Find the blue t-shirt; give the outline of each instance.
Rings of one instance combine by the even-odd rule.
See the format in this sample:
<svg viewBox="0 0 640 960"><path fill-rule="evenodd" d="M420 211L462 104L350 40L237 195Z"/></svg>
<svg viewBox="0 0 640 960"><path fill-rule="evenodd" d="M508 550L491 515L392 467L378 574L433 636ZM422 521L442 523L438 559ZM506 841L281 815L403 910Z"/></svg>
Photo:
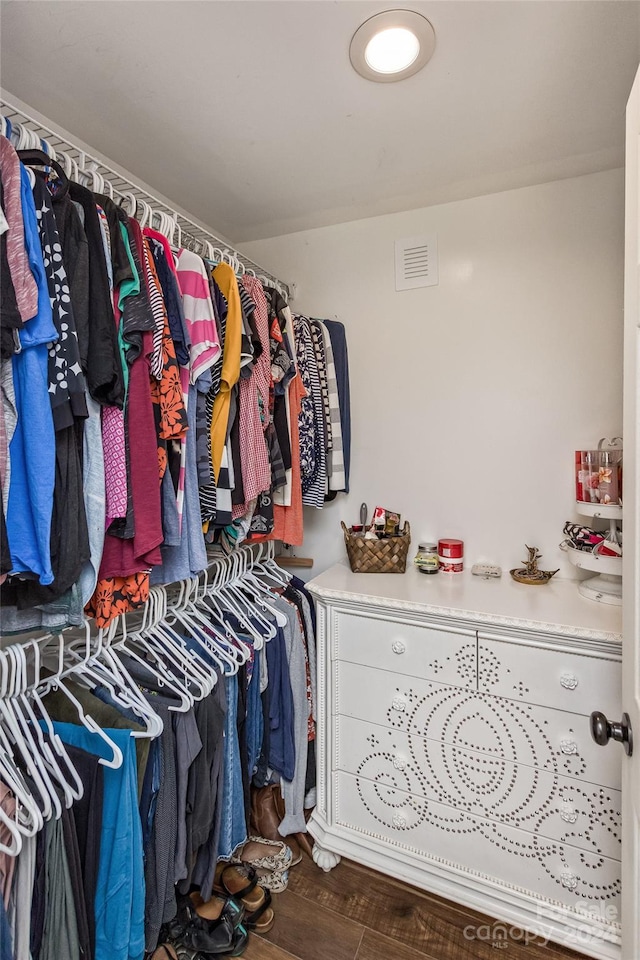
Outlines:
<svg viewBox="0 0 640 960"><path fill-rule="evenodd" d="M38 287L38 313L19 330L21 351L13 355L12 366L18 421L9 447L11 470L6 523L13 573L31 572L37 576L41 584L48 585L54 580L51 564L50 538L55 478L56 445L49 393L48 368L48 343L58 340L58 333L54 325L38 230L35 206L30 182L25 168L21 165L21 193L25 235L25 245L32 271Z"/></svg>

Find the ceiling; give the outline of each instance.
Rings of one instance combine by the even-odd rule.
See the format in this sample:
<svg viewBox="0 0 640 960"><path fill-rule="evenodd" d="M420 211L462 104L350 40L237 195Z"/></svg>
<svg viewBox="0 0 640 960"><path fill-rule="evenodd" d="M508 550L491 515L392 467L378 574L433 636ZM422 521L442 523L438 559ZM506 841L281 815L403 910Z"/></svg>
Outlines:
<svg viewBox="0 0 640 960"><path fill-rule="evenodd" d="M533 0L378 3L367 0L220 0L216 2L112 0L108 2L8 2L1 3L1 86L153 186L191 214L238 242L622 166L625 103L639 58L639 4L630 0ZM363 80L350 66L347 47L354 31L367 17L396 5L426 14L435 27L438 47L425 70L400 83L378 84Z"/></svg>

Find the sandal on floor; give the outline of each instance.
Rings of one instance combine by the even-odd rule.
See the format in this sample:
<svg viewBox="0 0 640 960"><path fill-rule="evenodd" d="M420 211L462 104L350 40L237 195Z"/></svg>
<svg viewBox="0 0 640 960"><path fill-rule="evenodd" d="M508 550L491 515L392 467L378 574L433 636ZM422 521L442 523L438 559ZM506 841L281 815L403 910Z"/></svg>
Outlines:
<svg viewBox="0 0 640 960"><path fill-rule="evenodd" d="M264 903L254 911L245 915L244 926L248 929L260 934L264 934L271 930L275 921L275 915L271 905L271 894L269 890L266 890Z"/></svg>
<svg viewBox="0 0 640 960"><path fill-rule="evenodd" d="M271 872L279 872L287 869L293 865L293 853L290 847L282 841L276 841L255 836L250 836L238 857L233 858L232 862L237 863L249 864L258 870L262 869ZM260 845L267 848L272 848L272 852L261 856L247 856L247 849L251 844Z"/></svg>
<svg viewBox="0 0 640 960"><path fill-rule="evenodd" d="M265 900L265 891L258 884L258 877L256 871L251 867L247 865L240 866L220 861L217 865L215 874L214 889L218 892L242 902L247 912L254 912L262 906Z"/></svg>
<svg viewBox="0 0 640 960"><path fill-rule="evenodd" d="M248 933L241 925L235 932L233 943L228 951L215 954L211 953L205 954L199 951L194 950L183 944L177 943L174 948L176 952L177 960L211 960L212 957L220 956L237 957L241 956L246 948L248 941Z"/></svg>
<svg viewBox="0 0 640 960"><path fill-rule="evenodd" d="M198 915L188 896L179 903L177 916L163 927L163 940L168 940L179 955L182 948L189 949L195 954L202 953L207 954L230 954L233 948L235 929L231 920L224 915L218 920L204 920Z"/></svg>
<svg viewBox="0 0 640 960"><path fill-rule="evenodd" d="M237 903L231 906L224 902L217 919L206 919L198 914L195 905L189 896L181 896L178 901L178 911L176 919L169 924L171 940L175 946L182 945L196 952L200 951L206 954L219 955L231 955L234 947L238 913Z"/></svg>
<svg viewBox="0 0 640 960"><path fill-rule="evenodd" d="M203 900L199 892L193 892L189 896L197 915L204 920L215 923L224 913L231 919L234 927L238 927L242 923L245 913L245 907L234 898L214 893L208 901Z"/></svg>
<svg viewBox="0 0 640 960"><path fill-rule="evenodd" d="M260 885L265 889L273 893L282 893L288 888L289 870L287 869L281 872L274 872L262 874L259 878Z"/></svg>

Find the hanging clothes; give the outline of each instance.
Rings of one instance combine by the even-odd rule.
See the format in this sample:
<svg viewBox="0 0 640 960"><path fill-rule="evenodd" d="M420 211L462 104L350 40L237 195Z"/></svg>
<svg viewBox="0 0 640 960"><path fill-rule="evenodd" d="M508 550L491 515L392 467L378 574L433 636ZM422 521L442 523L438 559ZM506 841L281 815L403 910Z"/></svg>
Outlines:
<svg viewBox="0 0 640 960"><path fill-rule="evenodd" d="M212 305L209 293L208 274L201 258L190 251L184 249L179 252L177 260L177 276L182 295L184 315L190 335L189 380L192 384L214 364L220 352L220 348Z"/></svg>
<svg viewBox="0 0 640 960"><path fill-rule="evenodd" d="M19 331L21 350L12 357L12 370L16 404L17 422L10 445L11 473L7 514L7 529L12 558L12 572L34 574L42 585L50 584L54 578L51 565L50 540L55 474L55 434L49 394L48 367L48 344L57 341L58 333L55 329L37 226L37 220L31 185L25 168L21 166L22 202L26 247L31 271L37 279L38 299L37 313Z"/></svg>
<svg viewBox="0 0 640 960"><path fill-rule="evenodd" d="M326 359L327 383L327 395L332 438L331 447L328 454L327 470L329 491L334 493L345 489L346 483L339 398L336 371L331 341L328 329L322 321L315 321L322 338L322 346Z"/></svg>
<svg viewBox="0 0 640 960"><path fill-rule="evenodd" d="M93 195L89 190L76 183L70 183L69 197L77 203L82 212L84 229L88 246L88 279L90 320L87 350L87 385L91 394L97 402L122 407L124 400L124 384L113 313L106 262L98 213Z"/></svg>
<svg viewBox="0 0 640 960"><path fill-rule="evenodd" d="M220 263L213 272L213 277L226 301L227 311L225 334L225 343L219 390L213 405L211 428L211 453L214 478L218 479L229 423L229 416L231 405L231 392L238 380L240 373L240 352L242 333L242 312L237 282L232 269L227 263Z"/></svg>
<svg viewBox="0 0 640 960"><path fill-rule="evenodd" d="M332 320L323 321L330 337L335 369L339 404L345 480L344 492L349 492L349 486L351 451L351 423L348 355L346 337L344 325L338 321ZM333 485L331 489L339 489Z"/></svg>
<svg viewBox="0 0 640 960"><path fill-rule="evenodd" d="M323 507L326 487L326 464L325 415L322 395L321 380L310 322L308 318L300 316L294 320L298 368L307 395L302 401L299 423L301 468L303 499L303 504L308 506Z"/></svg>
<svg viewBox="0 0 640 960"><path fill-rule="evenodd" d="M11 289L13 294L8 297L16 303L22 325L35 317L39 307L39 289L25 240L26 225L24 221L23 205L24 201L21 164L15 150L6 137L0 137L0 179L2 183L2 207L8 228L2 234L11 283L8 284L9 277L3 273L2 303L5 303L6 290ZM5 320L3 311L3 328Z"/></svg>
<svg viewBox="0 0 640 960"><path fill-rule="evenodd" d="M233 517L242 516L247 511L247 502L271 488L271 467L265 434L269 421L269 399L270 383L269 338L267 303L261 284L256 278L245 275L242 279L242 287L250 298L251 314L254 318L258 337L259 352L251 368L250 375L241 377L239 384L239 433L244 503L233 507Z"/></svg>

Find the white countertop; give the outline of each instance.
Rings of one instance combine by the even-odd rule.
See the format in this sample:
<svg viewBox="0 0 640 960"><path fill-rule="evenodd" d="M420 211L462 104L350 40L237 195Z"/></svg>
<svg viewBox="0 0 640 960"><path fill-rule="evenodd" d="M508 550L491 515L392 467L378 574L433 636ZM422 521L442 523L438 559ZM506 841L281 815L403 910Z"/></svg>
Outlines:
<svg viewBox="0 0 640 960"><path fill-rule="evenodd" d="M491 624L509 626L574 637L579 636L589 639L620 642L622 630L622 607L592 601L578 594L576 581L554 579L544 586L532 586L516 583L505 570L500 579L485 579L472 576L469 570L459 574L422 575L412 564L404 574L353 574L346 562L337 564L306 584L317 598L341 601L362 601L370 605Z"/></svg>

